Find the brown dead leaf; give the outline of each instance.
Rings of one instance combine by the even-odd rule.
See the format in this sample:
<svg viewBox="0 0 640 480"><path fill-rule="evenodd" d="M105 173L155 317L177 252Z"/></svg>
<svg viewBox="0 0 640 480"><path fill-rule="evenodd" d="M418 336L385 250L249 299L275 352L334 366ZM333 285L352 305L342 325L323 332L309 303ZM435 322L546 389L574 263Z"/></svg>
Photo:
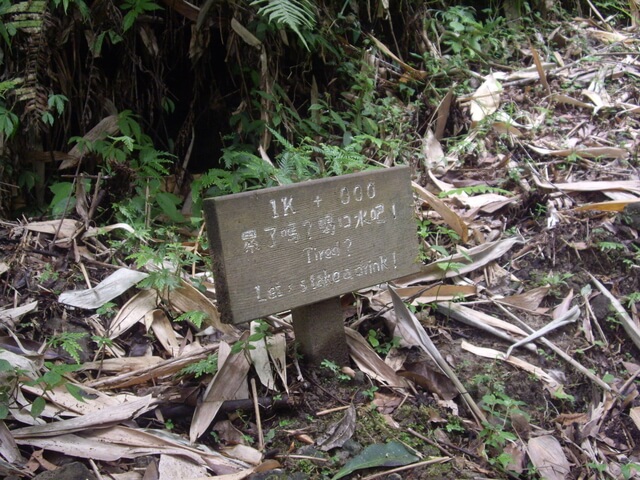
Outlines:
<svg viewBox="0 0 640 480"><path fill-rule="evenodd" d="M527 452L532 463L541 477L547 480L563 480L567 478L570 472L571 467L558 440L554 437L550 435L543 435L543 436L531 438L528 442L527 447Z"/></svg>
<svg viewBox="0 0 640 480"><path fill-rule="evenodd" d="M449 278L465 274L473 271L500 257L508 251L515 245L519 243L524 243L524 238L520 236L515 236L502 240L485 243L470 249L459 248L464 250L464 254L458 253L429 264L422 267L420 273L415 274L401 278L396 282L400 285L408 285L418 283L422 283ZM455 264L456 268L449 268L450 264Z"/></svg>
<svg viewBox="0 0 640 480"><path fill-rule="evenodd" d="M494 349L475 346L463 340L461 347L463 349L481 357L497 360L503 360L514 366L522 369L534 375L546 384L545 385L552 393L561 389L562 385L553 377L539 367L532 364L517 357L511 356L505 360L505 355L504 353Z"/></svg>
<svg viewBox="0 0 640 480"><path fill-rule="evenodd" d="M55 220L36 222L31 222L21 227L27 230L37 232L53 235L57 234L57 238L61 240L68 240L74 238L79 233L83 226L82 222L70 219L63 219L61 220Z"/></svg>
<svg viewBox="0 0 640 480"><path fill-rule="evenodd" d="M122 306L118 313L113 319L108 331L110 340L117 338L137 323L143 321L148 312L153 311L157 306L157 293L151 290L142 290L130 299L126 304Z"/></svg>
<svg viewBox="0 0 640 480"><path fill-rule="evenodd" d="M397 375L395 371L388 366L357 331L349 328L345 328L346 337L351 356L358 368L372 378L390 387L408 388L409 384L405 379Z"/></svg>
<svg viewBox="0 0 640 480"><path fill-rule="evenodd" d="M398 375L409 379L429 392L436 393L441 399L450 400L456 397L459 393L453 383L446 376L439 372L434 370L425 362L417 362L405 364L405 371L398 371Z"/></svg>
<svg viewBox="0 0 640 480"><path fill-rule="evenodd" d="M251 365L243 351L239 353L229 355L208 386L205 392L202 403L197 406L193 416L190 431L190 438L192 443L196 441L206 430L214 419L224 400L231 400L236 398L236 394L247 382L247 374ZM245 332L239 341L246 341L250 333Z"/></svg>
<svg viewBox="0 0 640 480"><path fill-rule="evenodd" d="M181 287L173 290L170 292L166 291L161 294L164 301L181 312L196 311L206 313L205 323L213 327L222 333L229 334L236 332L236 330L232 325L222 324L218 310L214 303L198 290L190 283L183 281Z"/></svg>
<svg viewBox="0 0 640 480"><path fill-rule="evenodd" d="M225 474L238 472L250 466L242 461L226 457L219 453L209 449L205 451L189 445L182 438L167 431L154 431L150 429L139 429L117 426L103 429L96 429L78 434L69 434L50 437L28 437L16 439L18 445L29 445L75 457L104 461L120 461L124 458L136 458L149 455L168 454L180 455L189 458L199 464L205 465L217 474Z"/></svg>
<svg viewBox="0 0 640 480"><path fill-rule="evenodd" d="M640 430L640 407L632 407L629 412L629 414L631 418L635 424L637 429Z"/></svg>
<svg viewBox="0 0 640 480"><path fill-rule="evenodd" d="M517 308L531 312L544 313L547 309L539 310L540 304L549 292L550 288L549 286L541 286L543 287L538 287L521 294L513 295L495 300L499 303L507 304Z"/></svg>
<svg viewBox="0 0 640 480"><path fill-rule="evenodd" d="M158 469L158 480L169 480L205 477L207 473L205 465L199 465L185 458L179 456L168 454L161 454L157 469Z"/></svg>
<svg viewBox="0 0 640 480"><path fill-rule="evenodd" d="M430 205L456 233L460 236L463 243L468 242L468 227L461 217L445 204L443 201L420 185L412 181L412 186L420 198Z"/></svg>
<svg viewBox="0 0 640 480"><path fill-rule="evenodd" d="M330 425L321 437L318 438L317 443L321 451L328 451L334 448L342 447L353 435L355 431L357 422L356 411L354 405L350 405L345 414L340 420Z"/></svg>
<svg viewBox="0 0 640 480"><path fill-rule="evenodd" d="M586 158L590 159L595 158L614 158L612 159L627 158L629 155L629 151L623 148L613 147L595 147L575 148L559 149L553 150L532 145L528 145L529 148L539 154L544 155L563 157L568 157L572 155L575 155L582 158ZM606 182L575 182L578 183L608 183Z"/></svg>

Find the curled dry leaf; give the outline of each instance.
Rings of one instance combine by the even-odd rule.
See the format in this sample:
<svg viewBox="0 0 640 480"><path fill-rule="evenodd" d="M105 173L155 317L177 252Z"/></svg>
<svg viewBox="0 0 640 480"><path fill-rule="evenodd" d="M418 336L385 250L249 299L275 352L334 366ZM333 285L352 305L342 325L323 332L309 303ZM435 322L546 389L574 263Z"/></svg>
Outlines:
<svg viewBox="0 0 640 480"><path fill-rule="evenodd" d="M562 157L567 157L572 155L576 155L583 158L617 158L624 158L628 157L629 153L626 149L615 147L589 147L577 149L570 148L568 149L559 149L553 150L532 145L528 145L529 148L539 154ZM578 183L599 183L597 182L575 182ZM617 183L615 182L599 182L602 183Z"/></svg>
<svg viewBox="0 0 640 480"><path fill-rule="evenodd" d="M220 315L217 308L212 301L188 282L182 281L181 287L169 292L166 291L161 294L162 298L166 303L183 312L194 311L206 313L205 323L226 334L232 334L237 330L231 325L221 323Z"/></svg>
<svg viewBox="0 0 640 480"><path fill-rule="evenodd" d="M134 458L165 453L185 456L198 464L205 465L216 474L225 474L234 473L250 467L246 463L232 458L228 458L219 453L205 447L197 448L190 446L184 439L165 431L156 431L148 429L138 429L120 426L110 428L96 429L86 432L49 437L20 438L15 441L20 445L28 445L77 457L103 461L120 461L124 458Z"/></svg>
<svg viewBox="0 0 640 480"><path fill-rule="evenodd" d="M148 276L148 274L134 270L123 268L115 271L91 289L68 291L61 293L58 299L60 303L84 309L97 309L126 291Z"/></svg>
<svg viewBox="0 0 640 480"><path fill-rule="evenodd" d="M358 368L372 378L389 387L408 388L409 384L405 379L397 375L395 371L385 364L378 354L373 350L365 339L356 331L349 328L345 328L346 337L351 356Z"/></svg>
<svg viewBox="0 0 640 480"><path fill-rule="evenodd" d="M0 309L0 325L3 325L11 329L13 329L20 320L22 316L33 311L37 308L38 302L34 301L14 308Z"/></svg>
<svg viewBox="0 0 640 480"><path fill-rule="evenodd" d="M409 379L426 390L436 394L441 398L446 400L450 400L456 397L459 393L454 384L450 381L448 377L439 372L434 370L425 362L417 362L413 363L405 364L405 370L398 372L398 375Z"/></svg>
<svg viewBox="0 0 640 480"><path fill-rule="evenodd" d="M319 438L317 443L322 451L328 451L334 448L342 447L352 436L356 428L356 410L354 405L350 405L345 414L340 420L330 425L327 429L323 436Z"/></svg>
<svg viewBox="0 0 640 480"><path fill-rule="evenodd" d="M275 381L269 359L269 355L267 348L266 338L262 338L254 342L250 342L253 348L249 351L250 358L262 385L271 390L275 390ZM250 324L250 329L251 335L255 335L260 324L256 321L252 321Z"/></svg>
<svg viewBox="0 0 640 480"><path fill-rule="evenodd" d="M415 182L412 182L412 187L419 197L431 206L456 233L460 236L463 243L466 243L468 239L468 227L459 215L445 204L445 202Z"/></svg>

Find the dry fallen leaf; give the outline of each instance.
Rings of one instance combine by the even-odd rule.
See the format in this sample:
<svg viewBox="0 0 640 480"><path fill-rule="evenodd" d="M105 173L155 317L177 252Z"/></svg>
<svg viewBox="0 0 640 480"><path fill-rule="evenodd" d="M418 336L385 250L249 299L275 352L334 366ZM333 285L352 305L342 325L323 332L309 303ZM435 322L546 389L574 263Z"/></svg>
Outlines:
<svg viewBox="0 0 640 480"><path fill-rule="evenodd" d="M471 97L470 109L472 122L475 123L482 121L487 116L495 112L498 108L500 104L500 95L503 90L502 86L498 81L494 74L489 74L486 78L485 82L475 91Z"/></svg>
<svg viewBox="0 0 640 480"><path fill-rule="evenodd" d="M540 477L546 480L563 480L567 478L571 469L570 465L558 440L554 437L550 435L543 435L543 436L531 438L528 442L527 447L527 452L532 463L535 467Z"/></svg>
<svg viewBox="0 0 640 480"><path fill-rule="evenodd" d="M97 285L91 289L67 291L60 294L58 301L63 304L85 309L97 309L126 291L148 276L147 273L142 272L125 268L117 270L105 278Z"/></svg>

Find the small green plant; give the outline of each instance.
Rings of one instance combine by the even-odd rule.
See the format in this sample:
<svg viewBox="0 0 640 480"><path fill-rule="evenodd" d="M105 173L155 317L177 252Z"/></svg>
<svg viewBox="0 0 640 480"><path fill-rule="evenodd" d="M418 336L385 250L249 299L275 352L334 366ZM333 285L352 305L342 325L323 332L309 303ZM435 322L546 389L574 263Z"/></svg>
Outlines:
<svg viewBox="0 0 640 480"><path fill-rule="evenodd" d="M18 371L8 360L0 359L0 421L6 419L9 413L9 409L14 403L15 393L18 386Z"/></svg>
<svg viewBox="0 0 640 480"><path fill-rule="evenodd" d="M527 404L524 402L513 399L503 392L486 393L482 399L483 409L487 411L490 416L490 420L484 423L480 435L488 446L498 451L502 451L507 443L517 440L517 436L507 430L510 426L510 419L513 414L521 415L528 419L529 415L520 408ZM504 468L511 462L511 458L500 456L488 461Z"/></svg>
<svg viewBox="0 0 640 480"><path fill-rule="evenodd" d="M367 339L369 343L378 354L384 355L388 354L391 349L399 346L400 341L400 337L395 337L389 342L384 341L384 339L378 338L382 336L377 330L370 329L368 333Z"/></svg>
<svg viewBox="0 0 640 480"><path fill-rule="evenodd" d="M208 317L207 313L200 311L187 311L174 319L175 322L188 321L192 323L199 329L201 328L204 322Z"/></svg>
<svg viewBox="0 0 640 480"><path fill-rule="evenodd" d="M65 377L72 372L78 370L81 366L78 364L73 365L61 364L54 364L50 362L45 362L45 366L47 370L43 375L33 380L25 382L25 385L32 386L40 386L43 390L43 395L48 391L53 389L59 386L64 385L68 392L77 400L83 402L85 401L82 389L76 385L69 382ZM39 396L32 402L30 414L35 418L39 416L46 406L46 402L43 396Z"/></svg>
<svg viewBox="0 0 640 480"><path fill-rule="evenodd" d="M63 332L53 336L49 339L48 344L54 348L60 347L73 358L73 359L78 365L80 362L80 354L83 350L83 347L77 342L81 339L87 336L87 334L83 332Z"/></svg>
<svg viewBox="0 0 640 480"><path fill-rule="evenodd" d="M99 351L105 349L103 348L112 347L114 344L114 340L108 337L96 335L91 335L91 339L98 347Z"/></svg>
<svg viewBox="0 0 640 480"><path fill-rule="evenodd" d="M452 6L447 9L436 12L435 22L429 22L429 28L435 29L437 25L442 25L445 30L441 37L442 43L448 47L452 53L465 57L473 59L481 58L492 49L500 45L500 41L496 35L503 20L499 17L492 20L488 20L486 24L476 19L476 13L472 7L458 6Z"/></svg>
<svg viewBox="0 0 640 480"><path fill-rule="evenodd" d="M561 388L559 389L554 391L553 393L553 397L558 399L560 400L567 401L571 403L575 403L575 397L572 395L567 393Z"/></svg>
<svg viewBox="0 0 640 480"><path fill-rule="evenodd" d="M611 242L603 241L597 243L598 248L603 252L619 251L623 251L627 249L626 248L623 244L616 242Z"/></svg>
<svg viewBox="0 0 640 480"><path fill-rule="evenodd" d="M217 372L218 364L218 358L217 354L213 354L208 356L207 358L187 366L180 370L178 374L180 376L193 375L196 379L204 375L213 375Z"/></svg>
<svg viewBox="0 0 640 480"><path fill-rule="evenodd" d="M628 295L627 295L625 299L627 306L627 308L631 308L636 303L640 302L640 292L633 292Z"/></svg>
<svg viewBox="0 0 640 480"><path fill-rule="evenodd" d="M103 358L105 349L113 347L114 342L110 337L96 335L92 335L91 340L97 345L98 349L96 353L96 358Z"/></svg>
<svg viewBox="0 0 640 480"><path fill-rule="evenodd" d="M55 281L59 279L59 272L55 270L51 264L45 264L44 269L40 272L39 277L39 281L43 283L51 281Z"/></svg>
<svg viewBox="0 0 640 480"><path fill-rule="evenodd" d="M567 286L566 280L570 279L574 274L567 272L562 273L550 272L547 274L542 276L539 281L540 285L546 285L550 286L550 293L553 295L558 296L562 295L560 289Z"/></svg>
<svg viewBox="0 0 640 480"><path fill-rule="evenodd" d="M314 5L308 0L252 0L251 6L258 6L258 14L266 18L272 24L285 26L295 33L306 48L310 49L303 32L312 30L315 25Z"/></svg>
<svg viewBox="0 0 640 480"><path fill-rule="evenodd" d="M379 390L377 386L371 386L371 387L367 389L362 391L362 393L364 397L370 399L368 400L373 400L375 397L375 392Z"/></svg>
<svg viewBox="0 0 640 480"><path fill-rule="evenodd" d="M123 31L125 32L131 28L136 20L140 15L162 9L163 8L152 0L124 0L121 6L121 9L127 11L123 19Z"/></svg>
<svg viewBox="0 0 640 480"><path fill-rule="evenodd" d="M246 340L242 341L238 341L233 345L231 349L231 353L234 354L239 353L243 351L254 350L256 348L252 343L260 342L264 341L270 334L270 327L268 323L261 319L256 321L255 331Z"/></svg>
<svg viewBox="0 0 640 480"><path fill-rule="evenodd" d="M172 193L164 191L162 187L162 178L170 173L166 168L174 162L171 154L156 149L150 137L142 132L142 128L136 117L131 111L125 110L118 114L117 125L121 135L95 139L88 139L84 137L73 137L68 141L75 145L83 155L90 154L99 157L105 176L121 179L122 187L129 190L124 196L127 200L114 202L113 209L119 221L127 223L137 230L147 230L152 221L163 215L175 222L183 222L184 218L177 207L181 200Z"/></svg>
<svg viewBox="0 0 640 480"><path fill-rule="evenodd" d="M51 94L48 99L48 103L49 111L44 112L42 116L42 122L50 126L54 126L55 119L52 110L58 117L63 114L66 102L68 102L68 98L64 95L60 94Z"/></svg>
<svg viewBox="0 0 640 480"><path fill-rule="evenodd" d="M112 302L107 302L104 304L96 309L96 314L103 316L107 318L112 318L117 313L116 304Z"/></svg>
<svg viewBox="0 0 640 480"><path fill-rule="evenodd" d="M607 471L607 464L605 463L590 462L585 465L589 468L599 473L600 474L602 474Z"/></svg>
<svg viewBox="0 0 640 480"><path fill-rule="evenodd" d="M164 423L165 429L169 431L173 430L175 427L174 423L172 419L166 419Z"/></svg>
<svg viewBox="0 0 640 480"><path fill-rule="evenodd" d="M196 254L184 248L183 244L170 240L175 238L171 232L167 231L156 230L160 235L165 234L169 237L169 241L155 245L140 245L137 251L130 254L127 258L134 261L137 268L145 267L150 270L149 275L138 283L139 288L149 288L160 292L176 290L182 286L181 271L200 259ZM195 312L187 312L180 320L204 321L205 317Z"/></svg>
<svg viewBox="0 0 640 480"><path fill-rule="evenodd" d="M622 475L625 480L629 480L634 474L634 472L640 472L640 464L636 463L628 463L620 466Z"/></svg>
<svg viewBox="0 0 640 480"><path fill-rule="evenodd" d="M351 379L347 374L342 373L340 366L333 362L325 358L320 364L321 368L327 369L334 374L336 378L340 381L347 382Z"/></svg>
<svg viewBox="0 0 640 480"><path fill-rule="evenodd" d="M450 433L465 433L465 429L461 422L460 417L456 416L452 416L450 415L447 419L447 423L445 427L445 430Z"/></svg>

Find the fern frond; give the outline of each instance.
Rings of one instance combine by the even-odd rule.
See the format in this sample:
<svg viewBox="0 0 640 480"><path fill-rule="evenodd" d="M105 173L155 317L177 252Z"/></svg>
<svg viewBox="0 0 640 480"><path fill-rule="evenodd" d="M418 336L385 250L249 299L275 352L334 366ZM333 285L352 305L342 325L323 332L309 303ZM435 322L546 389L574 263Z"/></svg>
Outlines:
<svg viewBox="0 0 640 480"><path fill-rule="evenodd" d="M300 39L307 49L309 48L303 35L300 29L312 29L315 25L314 5L308 0L253 0L250 5L259 7L258 14L267 18L269 22L286 26L294 32Z"/></svg>

